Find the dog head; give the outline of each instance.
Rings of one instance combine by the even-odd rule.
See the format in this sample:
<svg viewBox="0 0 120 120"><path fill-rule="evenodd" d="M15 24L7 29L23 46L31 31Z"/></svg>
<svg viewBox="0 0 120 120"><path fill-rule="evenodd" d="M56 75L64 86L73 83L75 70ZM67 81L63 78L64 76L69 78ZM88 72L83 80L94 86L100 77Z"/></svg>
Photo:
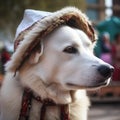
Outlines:
<svg viewBox="0 0 120 120"><path fill-rule="evenodd" d="M23 86L28 87L31 89L43 98L50 98L59 103L67 103L71 101L71 90L85 89L96 88L107 85L110 81L110 77L113 71L113 67L94 56L93 52L94 44L95 39L96 39L94 30L89 20L81 11L77 9L72 7L68 7L56 12L48 14L49 13L38 11L30 10L26 11L24 17L17 30L15 41L15 51L11 59L8 63L6 67L6 71L13 72L18 71L18 77Z"/></svg>
<svg viewBox="0 0 120 120"><path fill-rule="evenodd" d="M61 26L51 33L45 37L43 39L40 44L42 51L41 49L39 53L39 49L34 52L29 59L29 62L31 67L28 69L32 69L32 74L35 75L41 79L45 84L50 85L55 84L60 88L66 90L73 90L85 88L95 88L107 85L110 81L110 77L113 71L113 67L110 65L104 62L95 56L94 57L93 51L94 45L85 33L81 30L74 28L66 26Z"/></svg>

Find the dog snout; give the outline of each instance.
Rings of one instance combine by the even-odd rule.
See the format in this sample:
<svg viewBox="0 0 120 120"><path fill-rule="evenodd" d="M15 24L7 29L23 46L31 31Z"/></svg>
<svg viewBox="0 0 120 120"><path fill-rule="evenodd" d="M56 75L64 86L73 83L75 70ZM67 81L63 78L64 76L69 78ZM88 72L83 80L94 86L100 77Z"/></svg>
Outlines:
<svg viewBox="0 0 120 120"><path fill-rule="evenodd" d="M110 66L106 65L101 65L97 68L99 69L97 69L101 76L102 76L107 79L108 78L111 76L114 70L114 68L113 67L109 65Z"/></svg>

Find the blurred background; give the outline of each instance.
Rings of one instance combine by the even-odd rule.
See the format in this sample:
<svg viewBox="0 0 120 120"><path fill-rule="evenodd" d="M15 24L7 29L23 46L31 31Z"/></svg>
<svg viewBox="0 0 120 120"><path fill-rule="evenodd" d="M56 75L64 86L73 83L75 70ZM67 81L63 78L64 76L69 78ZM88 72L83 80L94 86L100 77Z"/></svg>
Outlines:
<svg viewBox="0 0 120 120"><path fill-rule="evenodd" d="M9 60L11 55L13 52L13 45L15 32L18 25L22 19L24 12L25 9L33 9L53 12L54 11L62 8L66 6L73 6L77 7L87 14L89 18L92 22L98 34L98 41L94 51L95 55L106 62L109 63L115 67L115 70L110 85L97 91L93 92L88 92L89 97L90 96L92 103L89 114L89 120L120 120L120 0L0 0L0 78L1 82L3 80L5 71L4 70L4 64Z"/></svg>

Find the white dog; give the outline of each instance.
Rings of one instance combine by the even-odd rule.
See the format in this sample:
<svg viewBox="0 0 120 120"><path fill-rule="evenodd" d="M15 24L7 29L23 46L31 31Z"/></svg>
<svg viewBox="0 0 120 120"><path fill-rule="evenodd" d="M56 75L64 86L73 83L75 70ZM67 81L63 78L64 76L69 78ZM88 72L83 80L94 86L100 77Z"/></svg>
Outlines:
<svg viewBox="0 0 120 120"><path fill-rule="evenodd" d="M15 76L13 71L10 69L12 62L11 62L15 57L14 53L11 61L7 65L7 73L1 89L1 109L0 120L24 120L20 118L22 98L24 92L24 88L28 88L32 91L35 96L40 96L43 102L45 98L48 98L53 101L57 105L51 106L46 107L46 111L45 113L44 120L61 120L60 115L61 114L60 109L60 105L69 105L69 120L87 120L87 110L89 105L89 101L86 95L85 89L97 88L108 84L113 70L113 67L94 56L93 52L94 44L90 39L86 33L81 30L77 28L66 25L61 25L53 31L45 36L41 40L34 51L30 55L19 68ZM41 115L40 113L42 108L43 103L38 101L33 98L31 104L32 106L29 112L29 120L39 120ZM18 46L19 50L22 45ZM19 55L17 56L20 60ZM23 119L26 120L28 119ZM64 120L66 119L61 119Z"/></svg>

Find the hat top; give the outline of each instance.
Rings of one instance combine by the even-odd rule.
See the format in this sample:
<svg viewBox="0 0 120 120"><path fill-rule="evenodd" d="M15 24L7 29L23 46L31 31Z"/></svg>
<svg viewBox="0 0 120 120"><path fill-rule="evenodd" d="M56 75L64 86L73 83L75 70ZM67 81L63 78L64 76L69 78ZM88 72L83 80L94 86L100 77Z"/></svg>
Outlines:
<svg viewBox="0 0 120 120"><path fill-rule="evenodd" d="M43 19L43 18L52 14L51 12L41 11L29 9L26 9L24 13L23 19L19 25L16 31L16 33L15 37L16 39L18 35L23 31L31 26L33 25L31 24L33 24L39 20Z"/></svg>

